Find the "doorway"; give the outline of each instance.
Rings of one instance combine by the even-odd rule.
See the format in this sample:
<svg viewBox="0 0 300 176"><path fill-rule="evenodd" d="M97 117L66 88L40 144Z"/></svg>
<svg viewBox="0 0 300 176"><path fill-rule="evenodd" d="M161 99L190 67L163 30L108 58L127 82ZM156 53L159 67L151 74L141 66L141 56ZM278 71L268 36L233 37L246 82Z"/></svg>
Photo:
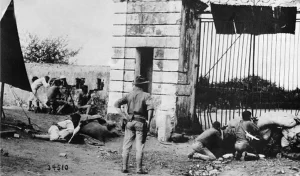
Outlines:
<svg viewBox="0 0 300 176"><path fill-rule="evenodd" d="M144 88L145 90L143 91L150 93L151 93L152 89L152 82L153 64L153 58L154 48L146 47L141 47L136 49L135 75L135 77L139 75L140 75L146 78L149 82L148 86Z"/></svg>

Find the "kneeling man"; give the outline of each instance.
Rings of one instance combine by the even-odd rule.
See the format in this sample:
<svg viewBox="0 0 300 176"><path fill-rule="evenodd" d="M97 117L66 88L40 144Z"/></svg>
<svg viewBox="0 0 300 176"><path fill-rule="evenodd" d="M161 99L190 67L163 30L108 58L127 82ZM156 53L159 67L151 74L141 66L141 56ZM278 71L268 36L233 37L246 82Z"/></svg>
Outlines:
<svg viewBox="0 0 300 176"><path fill-rule="evenodd" d="M189 154L188 153L188 158L190 158L191 159L195 153L199 153L199 157L204 160L215 160L216 158L215 154L212 151L212 149L216 150L215 149L220 151L221 149L221 143L222 141L220 129L220 122L217 121L212 124L213 127L209 129L206 130L196 138L194 143L192 146L193 151Z"/></svg>
<svg viewBox="0 0 300 176"><path fill-rule="evenodd" d="M235 128L236 130L236 139L235 148L236 152L235 157L237 160L240 160L242 156L242 155L245 151L245 157L246 155L250 156L248 157L249 159L253 157L257 159L259 158L256 151L254 146L249 142L253 139L251 138L257 138L254 136L259 136L259 129L255 123L251 121L251 112L247 111L244 111L242 114L242 119L237 125Z"/></svg>

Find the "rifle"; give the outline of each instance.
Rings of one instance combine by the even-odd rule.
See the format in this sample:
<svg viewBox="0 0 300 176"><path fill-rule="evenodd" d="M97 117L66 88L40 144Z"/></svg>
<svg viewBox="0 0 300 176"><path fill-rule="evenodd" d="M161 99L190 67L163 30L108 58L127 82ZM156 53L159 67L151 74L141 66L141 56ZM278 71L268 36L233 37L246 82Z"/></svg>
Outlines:
<svg viewBox="0 0 300 176"><path fill-rule="evenodd" d="M69 140L68 143L70 143L75 135L79 132L81 124L80 122L78 125L74 130L72 136Z"/></svg>
<svg viewBox="0 0 300 176"><path fill-rule="evenodd" d="M244 130L246 134L246 137L250 138L251 140L255 139L256 140L261 140L252 135L248 132L245 130Z"/></svg>

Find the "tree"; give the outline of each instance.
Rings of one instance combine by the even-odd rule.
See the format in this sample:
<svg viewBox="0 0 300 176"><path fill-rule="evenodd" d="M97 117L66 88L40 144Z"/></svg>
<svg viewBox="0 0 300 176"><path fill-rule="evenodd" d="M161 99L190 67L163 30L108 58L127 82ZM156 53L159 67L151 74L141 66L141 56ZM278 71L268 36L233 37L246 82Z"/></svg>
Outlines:
<svg viewBox="0 0 300 176"><path fill-rule="evenodd" d="M68 48L68 42L67 37L48 38L42 39L36 35L30 34L29 33L26 37L25 41L23 41L21 46L23 53L24 61L27 63L42 63L69 64L73 64L68 60L72 57L76 56L79 52L81 48L77 49L72 49Z"/></svg>

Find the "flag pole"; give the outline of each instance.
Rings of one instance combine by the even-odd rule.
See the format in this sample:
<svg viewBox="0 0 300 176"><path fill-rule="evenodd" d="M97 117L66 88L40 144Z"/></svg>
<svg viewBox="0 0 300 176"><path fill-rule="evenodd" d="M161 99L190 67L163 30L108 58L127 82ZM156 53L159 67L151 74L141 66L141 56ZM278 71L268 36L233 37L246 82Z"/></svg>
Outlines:
<svg viewBox="0 0 300 176"><path fill-rule="evenodd" d="M1 85L1 90L0 105L0 110L1 118L5 118L5 114L3 110L3 103L4 91L4 87L5 83L2 82Z"/></svg>

